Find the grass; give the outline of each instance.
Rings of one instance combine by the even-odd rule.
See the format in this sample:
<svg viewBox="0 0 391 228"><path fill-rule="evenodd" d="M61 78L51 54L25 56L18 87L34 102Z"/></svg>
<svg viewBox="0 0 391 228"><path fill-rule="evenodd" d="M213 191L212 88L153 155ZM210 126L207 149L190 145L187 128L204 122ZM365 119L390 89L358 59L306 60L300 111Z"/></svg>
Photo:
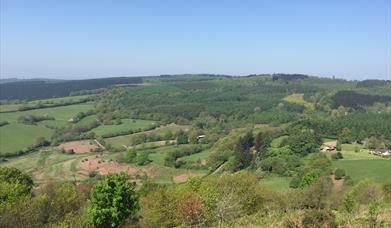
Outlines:
<svg viewBox="0 0 391 228"><path fill-rule="evenodd" d="M108 143L115 147L120 147L125 146L123 145L129 146L131 141L136 135L144 133L153 133L162 135L163 134L168 131L172 131L173 132L177 131L181 129L186 130L190 127L189 126L183 125L170 124L168 125L162 126L152 130L143 132L126 135L108 138L104 140Z"/></svg>
<svg viewBox="0 0 391 228"><path fill-rule="evenodd" d="M67 121L72 118L78 113L83 111L87 111L93 109L93 105L89 103L85 103L87 104L80 104L65 106L49 108L31 110L27 111L21 111L9 113L0 113L0 120L4 120L10 122L17 122L17 120L19 116L31 115L39 115L37 116L47 115L53 117L57 120L63 121Z"/></svg>
<svg viewBox="0 0 391 228"><path fill-rule="evenodd" d="M27 106L34 105L38 103L48 103L57 104L61 102L66 102L73 101L77 102L89 97L91 95L82 95L78 96L72 96L56 98L46 99L30 101L23 104L8 104L0 105L0 112L14 112L18 111L18 108L23 106Z"/></svg>
<svg viewBox="0 0 391 228"><path fill-rule="evenodd" d="M12 152L23 149L36 143L37 138L41 137L50 138L51 134L54 131L50 129L43 126L37 125L28 125L16 123L11 123L0 128L0 141L1 139L0 148L0 155L8 152Z"/></svg>
<svg viewBox="0 0 391 228"><path fill-rule="evenodd" d="M35 152L22 156L14 158L9 159L8 162L2 163L0 165L4 166L15 167L21 170L26 172L31 175L36 183L41 183L51 181L55 181L74 180L75 177L77 181L78 180L84 180L88 178L88 177L77 172L79 168L78 165L81 159L89 155L81 154L75 154L73 155L63 154L57 151L51 150L40 150L42 151Z"/></svg>
<svg viewBox="0 0 391 228"><path fill-rule="evenodd" d="M335 161L334 159L332 162L332 169L340 168L345 170L347 175L351 177L355 181L363 179L372 179L376 181L382 182L391 180L391 159L384 158L370 154L368 150L363 148L363 146L358 144L342 144L341 152L344 158L340 160ZM354 150L356 147L361 151L355 152Z"/></svg>
<svg viewBox="0 0 391 228"><path fill-rule="evenodd" d="M391 181L391 159L379 159L371 160L367 159L355 160L347 160L341 159L343 160L334 161L332 164L332 168L337 169L335 168L340 168L345 170L347 175L351 177L355 181L363 179L372 179L379 182Z"/></svg>
<svg viewBox="0 0 391 228"><path fill-rule="evenodd" d="M152 121L147 120L131 119L121 119L122 123L118 125L101 125L98 127L92 130L96 134L101 136L110 133L118 133L130 130L143 129L155 123Z"/></svg>
<svg viewBox="0 0 391 228"><path fill-rule="evenodd" d="M269 176L262 179L260 181L260 185L274 190L285 190L289 189L289 184L291 180L291 178L289 177Z"/></svg>
<svg viewBox="0 0 391 228"><path fill-rule="evenodd" d="M304 100L304 94L300 93L296 93L289 95L284 98L283 100L289 102L298 104L303 105L306 109L308 111L313 111L315 109L313 104L308 102Z"/></svg>
<svg viewBox="0 0 391 228"><path fill-rule="evenodd" d="M7 113L0 113L0 121L9 121L9 124L2 127L0 127L0 153L12 152L23 149L34 144L39 137L44 137L48 139L53 134L53 130L49 128L58 127L63 127L68 124L68 120L75 116L78 112L87 111L93 108L92 104L85 103L87 104L80 104L50 108L31 110L27 111ZM30 125L17 123L18 116L24 116L26 115L36 115L40 116L47 115L55 118L55 120L48 120L40 122L35 125Z"/></svg>

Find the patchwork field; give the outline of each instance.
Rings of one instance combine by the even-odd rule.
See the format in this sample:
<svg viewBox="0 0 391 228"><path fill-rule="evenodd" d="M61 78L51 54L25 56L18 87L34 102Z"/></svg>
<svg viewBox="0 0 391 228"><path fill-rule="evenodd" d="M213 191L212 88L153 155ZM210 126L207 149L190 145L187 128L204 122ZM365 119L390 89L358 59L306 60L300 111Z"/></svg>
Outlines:
<svg viewBox="0 0 391 228"><path fill-rule="evenodd" d="M41 137L49 139L53 132L52 127L63 127L68 124L70 119L80 112L89 110L93 108L92 104L87 103L85 104L81 104L57 107L14 112L8 113L0 113L0 121L6 121L10 123L0 128L0 154L21 150L36 143L36 140ZM39 122L35 125L22 124L17 122L18 116L25 116L28 115L35 115L40 116L47 115L56 119L54 120L47 120Z"/></svg>

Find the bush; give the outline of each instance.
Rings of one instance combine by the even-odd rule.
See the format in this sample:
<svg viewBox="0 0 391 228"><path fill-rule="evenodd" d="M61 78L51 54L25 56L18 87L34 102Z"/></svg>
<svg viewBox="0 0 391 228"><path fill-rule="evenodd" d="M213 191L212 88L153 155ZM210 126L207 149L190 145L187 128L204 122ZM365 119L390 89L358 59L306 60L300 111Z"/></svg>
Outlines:
<svg viewBox="0 0 391 228"><path fill-rule="evenodd" d="M337 227L335 220L335 216L331 211L323 210L307 210L304 214L302 221L303 226L306 227L316 228L319 227L328 227L330 228Z"/></svg>
<svg viewBox="0 0 391 228"><path fill-rule="evenodd" d="M338 180L339 180L343 178L346 174L345 175L345 170L338 168L334 171L335 179Z"/></svg>
<svg viewBox="0 0 391 228"><path fill-rule="evenodd" d="M89 174L88 174L90 178L93 178L98 175L98 172L96 171L90 171Z"/></svg>
<svg viewBox="0 0 391 228"><path fill-rule="evenodd" d="M331 156L333 160L336 160L343 159L343 156L341 152L337 152L337 153L332 154L332 156Z"/></svg>
<svg viewBox="0 0 391 228"><path fill-rule="evenodd" d="M98 183L91 192L91 196L90 203L87 210L88 214L88 220L91 226L96 227L118 227L126 219L130 216L134 216L139 209L139 197L135 190L135 183L130 181L129 176L123 172L122 173L112 174L108 174L105 179Z"/></svg>

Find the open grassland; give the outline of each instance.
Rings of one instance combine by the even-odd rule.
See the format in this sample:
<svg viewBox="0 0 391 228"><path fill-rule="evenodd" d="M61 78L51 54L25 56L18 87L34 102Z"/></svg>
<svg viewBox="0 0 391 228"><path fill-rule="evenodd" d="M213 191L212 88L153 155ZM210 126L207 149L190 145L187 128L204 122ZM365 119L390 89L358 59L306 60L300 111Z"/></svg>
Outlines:
<svg viewBox="0 0 391 228"><path fill-rule="evenodd" d="M356 181L364 179L372 179L376 181L381 182L391 181L391 159L387 159L367 160L364 159L360 160L345 160L341 160L335 161L331 164L333 168L340 168L346 170L346 175L351 176L352 180Z"/></svg>
<svg viewBox="0 0 391 228"><path fill-rule="evenodd" d="M2 165L11 167L15 167L30 174L36 183L44 182L53 181L74 180L76 177L76 180L83 180L89 177L82 174L78 173L79 167L79 163L81 159L87 156L82 154L73 154L75 155L64 154L58 151L48 150L43 150L38 152L34 152L26 155L10 159L6 162L0 164Z"/></svg>
<svg viewBox="0 0 391 228"><path fill-rule="evenodd" d="M108 138L104 140L108 143L115 147L130 146L131 142L133 138L140 134L144 134L152 133L160 135L162 135L169 131L174 132L181 130L179 129L185 130L185 131L189 129L189 126L183 125L169 124L167 125L158 127L158 128L151 130L138 133Z"/></svg>
<svg viewBox="0 0 391 228"><path fill-rule="evenodd" d="M10 124L0 127L0 155L8 152L12 152L20 150L32 145L36 143L37 138L41 137L50 138L51 134L52 134L53 130L42 126L32 125L28 125L16 123L10 123Z"/></svg>
<svg viewBox="0 0 391 228"><path fill-rule="evenodd" d="M114 125L100 125L99 127L95 128L91 131L98 135L102 136L103 135L113 133L119 133L124 132L130 130L135 130L139 129L141 130L150 126L154 124L154 122L152 121L147 120L131 119L121 119L122 124Z"/></svg>
<svg viewBox="0 0 391 228"><path fill-rule="evenodd" d="M289 95L284 98L283 100L289 102L299 104L304 106L307 111L314 111L314 109L315 109L313 104L308 102L304 100L304 94L300 93L296 93Z"/></svg>
<svg viewBox="0 0 391 228"><path fill-rule="evenodd" d="M49 108L38 109L26 111L21 111L10 113L0 113L0 120L2 120L10 122L17 122L18 116L35 115L40 116L47 115L56 119L54 120L63 121L67 121L74 117L77 113L82 112L84 112L93 109L93 105L91 103L87 103L85 104L80 104L65 106Z"/></svg>

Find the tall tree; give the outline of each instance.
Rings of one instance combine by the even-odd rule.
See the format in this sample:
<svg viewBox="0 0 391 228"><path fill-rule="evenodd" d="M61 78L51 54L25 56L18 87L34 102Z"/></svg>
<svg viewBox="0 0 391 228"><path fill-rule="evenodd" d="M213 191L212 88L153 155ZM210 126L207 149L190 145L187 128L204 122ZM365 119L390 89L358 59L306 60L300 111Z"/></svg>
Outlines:
<svg viewBox="0 0 391 228"><path fill-rule="evenodd" d="M129 176L123 172L122 173L112 174L108 174L105 179L97 184L91 192L90 204L88 208L88 213L89 223L94 227L118 227L127 217L134 216L139 209L139 197L135 190L135 183L130 181Z"/></svg>

